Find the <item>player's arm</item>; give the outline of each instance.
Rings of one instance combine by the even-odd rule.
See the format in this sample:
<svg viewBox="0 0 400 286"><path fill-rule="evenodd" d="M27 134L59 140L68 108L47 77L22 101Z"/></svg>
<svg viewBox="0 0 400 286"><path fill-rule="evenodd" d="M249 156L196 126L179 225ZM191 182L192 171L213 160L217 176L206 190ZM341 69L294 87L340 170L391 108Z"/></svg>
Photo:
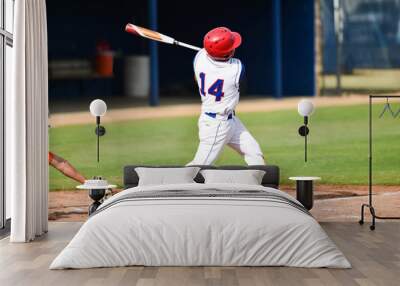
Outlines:
<svg viewBox="0 0 400 286"><path fill-rule="evenodd" d="M76 170L68 161L61 157L51 152L50 151L48 156L49 164L55 168L66 176L73 179L78 182L83 183L85 182L85 177Z"/></svg>
<svg viewBox="0 0 400 286"><path fill-rule="evenodd" d="M193 60L193 64L194 76L195 81L197 84L196 71L196 63L199 56L202 51L201 49L199 52L197 52Z"/></svg>

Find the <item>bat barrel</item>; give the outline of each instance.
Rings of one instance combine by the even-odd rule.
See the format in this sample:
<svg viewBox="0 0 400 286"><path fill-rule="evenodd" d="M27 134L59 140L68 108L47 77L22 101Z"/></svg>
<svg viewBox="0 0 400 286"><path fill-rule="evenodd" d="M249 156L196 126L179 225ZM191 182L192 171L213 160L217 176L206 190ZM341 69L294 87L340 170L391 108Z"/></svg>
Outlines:
<svg viewBox="0 0 400 286"><path fill-rule="evenodd" d="M187 48L198 51L201 49L198 47L184 43L176 41L174 38L164 35L158 32L154 31L128 23L125 27L125 31L132 34L147 38L153 40L158 41L169 44L173 44Z"/></svg>
<svg viewBox="0 0 400 286"><path fill-rule="evenodd" d="M125 27L125 31L132 34L138 34L136 30L132 24L127 24Z"/></svg>

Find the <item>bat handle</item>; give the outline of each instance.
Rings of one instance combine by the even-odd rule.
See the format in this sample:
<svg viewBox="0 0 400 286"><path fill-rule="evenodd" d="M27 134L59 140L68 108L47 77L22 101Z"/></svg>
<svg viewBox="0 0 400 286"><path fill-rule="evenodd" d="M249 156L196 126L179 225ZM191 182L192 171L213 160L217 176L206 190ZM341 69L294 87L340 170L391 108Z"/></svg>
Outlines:
<svg viewBox="0 0 400 286"><path fill-rule="evenodd" d="M174 43L175 45L185 47L193 50L200 51L201 49L201 48L188 44L180 42L175 40Z"/></svg>

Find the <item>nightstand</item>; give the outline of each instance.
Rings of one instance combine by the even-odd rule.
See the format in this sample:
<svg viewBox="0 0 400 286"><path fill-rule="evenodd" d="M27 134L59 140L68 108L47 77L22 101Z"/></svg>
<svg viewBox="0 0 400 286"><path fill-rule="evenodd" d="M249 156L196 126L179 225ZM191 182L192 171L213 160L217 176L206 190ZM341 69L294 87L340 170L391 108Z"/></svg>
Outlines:
<svg viewBox="0 0 400 286"><path fill-rule="evenodd" d="M313 182L322 179L319 177L291 177L288 179L296 181L296 199L303 204L303 205L306 209L311 210L313 206Z"/></svg>
<svg viewBox="0 0 400 286"><path fill-rule="evenodd" d="M93 202L89 207L88 212L89 216L96 211L101 204L100 200L101 201L106 194L106 189L111 189L116 187L116 185L110 185L106 180L102 180L101 177L95 177L94 179L85 181L85 184L77 186L76 189L81 189L88 190L89 197L93 200ZM101 184L95 184L97 183L103 183Z"/></svg>

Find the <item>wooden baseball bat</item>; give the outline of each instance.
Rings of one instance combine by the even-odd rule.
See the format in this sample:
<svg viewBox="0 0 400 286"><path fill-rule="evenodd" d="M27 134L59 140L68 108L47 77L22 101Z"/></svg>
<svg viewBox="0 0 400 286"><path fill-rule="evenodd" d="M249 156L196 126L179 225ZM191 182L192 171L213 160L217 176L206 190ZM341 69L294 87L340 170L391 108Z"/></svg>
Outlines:
<svg viewBox="0 0 400 286"><path fill-rule="evenodd" d="M188 44L181 42L178 41L173 38L157 32L141 27L128 23L125 28L125 31L132 34L147 38L153 40L169 44L180 46L194 50L198 51L202 49L201 48Z"/></svg>

